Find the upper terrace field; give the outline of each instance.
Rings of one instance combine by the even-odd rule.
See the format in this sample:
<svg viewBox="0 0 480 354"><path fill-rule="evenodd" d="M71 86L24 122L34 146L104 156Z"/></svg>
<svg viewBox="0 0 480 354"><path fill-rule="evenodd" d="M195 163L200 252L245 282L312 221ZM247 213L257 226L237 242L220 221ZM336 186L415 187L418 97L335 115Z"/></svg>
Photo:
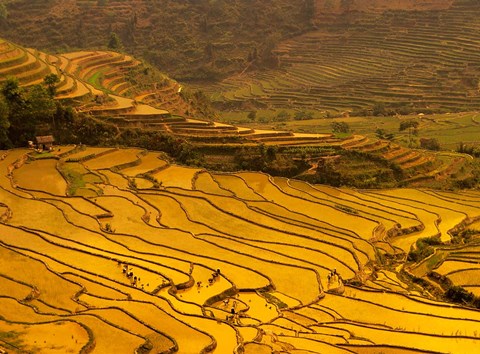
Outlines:
<svg viewBox="0 0 480 354"><path fill-rule="evenodd" d="M82 146L67 146L55 151L50 159L26 149L5 151L0 165L5 177L1 179L0 270L0 348L9 351L117 353L121 352L182 353L292 353L472 353L479 346L479 311L440 302L428 292L410 281L407 274L417 268L402 268L411 244L421 238L438 236L447 243L461 230L480 218L480 200L477 192L441 193L417 189L370 191L339 189L255 173L222 174L173 165L162 159L162 154L136 149L101 149ZM462 252L451 252L451 261L473 257L478 250L471 246ZM476 282L462 281L462 285L474 289ZM474 280L476 268L467 270Z"/></svg>
<svg viewBox="0 0 480 354"><path fill-rule="evenodd" d="M151 146L143 140L143 134L150 134L155 138L162 134L191 142L194 150L203 156L203 160L215 169L232 170L242 168L252 168L237 159L236 155L253 158L250 164L255 165L255 156L260 155L257 161L265 158L265 153L255 147L271 146L270 151L277 151L278 155L271 164L285 170L289 177L304 172L314 175L319 159L324 156L335 156L337 152L353 151L382 161L381 166L374 163L348 160L347 167L359 162L359 170L364 176L353 176L358 180L370 180L383 168L387 178L386 185L392 186L398 183L430 183L434 180L441 184L452 175L460 179L469 178L469 156L461 154L445 154L409 149L401 146L408 137L403 132L393 143L372 137L370 120L365 118L352 121L352 128L360 133L342 136L330 133L331 120L286 122L278 131L265 124L246 128L214 121L217 117L199 103L201 95L184 93L182 86L130 56L112 51L82 51L55 55L25 48L4 40L0 40L0 82L11 76L16 77L21 85L26 87L42 83L47 74L56 74L59 79L56 89L56 99L73 106L81 116L90 116L93 122L99 122L112 131L113 136L103 139L109 144L118 139L120 144ZM424 117L419 129L422 133L434 131L450 144L448 148L460 141L469 142L473 140L478 127L475 114L460 116ZM376 121L377 126L389 131L404 118ZM455 127L455 138L451 138L451 130L448 125ZM243 147L250 150L244 154L239 152ZM295 133L291 131L312 131L311 133ZM395 167L402 174L393 175ZM262 170L274 173L275 168ZM126 136L125 140L119 139L124 132ZM261 163L253 169L262 169Z"/></svg>
<svg viewBox="0 0 480 354"><path fill-rule="evenodd" d="M256 130L213 122L211 112L197 101L196 94L184 93L184 87L136 59L121 53L101 50L93 51L80 51L55 55L25 48L0 38L0 83L11 77L15 77L23 87L42 83L46 75L53 74L58 75L59 81L56 86L56 98L74 106L78 112L88 114L115 126L119 131L130 128L164 132L182 137L208 141L226 139L234 141L243 140L267 140L272 137L286 137L290 141L309 144L321 144L327 139L331 138L331 134L315 134L299 136L287 131Z"/></svg>
<svg viewBox="0 0 480 354"><path fill-rule="evenodd" d="M34 5L24 0L13 0L6 3L9 13L3 28L6 37L33 46L66 52L71 48L100 48L106 46L112 29L120 36L127 52L142 56L162 70L179 73L185 78L216 81L228 73L236 74L219 83L202 85L220 105L227 108L237 107L249 109L254 106L287 107L316 110L333 114L370 111L379 105L397 112L472 110L479 109L478 81L478 2L470 0L414 0L376 1L352 0L278 1L274 3L182 2L169 1L111 0L103 2L92 0L38 2ZM96 85L103 82L111 91L124 92L129 90L111 70L85 71L86 78ZM279 67L273 70L264 70L275 65L268 65L269 50L275 45L272 53L278 57ZM118 65L130 66L134 61L128 55L111 61ZM154 101L162 101L160 96L146 91L142 97ZM179 89L172 84L165 91Z"/></svg>
<svg viewBox="0 0 480 354"><path fill-rule="evenodd" d="M480 41L479 33L478 2L465 0L429 2L445 5L435 9L417 8L408 1L392 1L372 12L360 6L364 3L376 7L376 2L361 1L358 10L355 4L349 9L330 16L321 13L325 2L318 1L318 16L324 16L316 22L316 29L280 43L275 50L280 63L279 69L234 75L218 84L204 86L221 107L241 107L246 104L285 108L290 107L317 110L334 114L345 112L363 113L381 105L397 112L466 111L477 110L480 106L477 77L479 72L478 57ZM395 10L395 4L402 4L406 7ZM386 8L392 3L392 9Z"/></svg>

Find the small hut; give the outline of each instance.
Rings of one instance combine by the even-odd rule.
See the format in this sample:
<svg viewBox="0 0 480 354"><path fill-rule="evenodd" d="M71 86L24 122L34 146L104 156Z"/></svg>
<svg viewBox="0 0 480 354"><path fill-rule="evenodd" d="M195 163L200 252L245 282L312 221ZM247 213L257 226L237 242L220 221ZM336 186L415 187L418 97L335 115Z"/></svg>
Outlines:
<svg viewBox="0 0 480 354"><path fill-rule="evenodd" d="M37 136L36 139L37 147L38 149L42 149L45 151L51 150L53 148L54 138L52 135L47 135L45 136Z"/></svg>

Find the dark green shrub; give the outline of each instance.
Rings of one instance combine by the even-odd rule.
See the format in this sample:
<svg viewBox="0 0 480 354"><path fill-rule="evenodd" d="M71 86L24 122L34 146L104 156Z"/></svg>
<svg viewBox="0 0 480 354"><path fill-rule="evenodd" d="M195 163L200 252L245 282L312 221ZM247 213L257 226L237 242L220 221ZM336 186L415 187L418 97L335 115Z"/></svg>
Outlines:
<svg viewBox="0 0 480 354"><path fill-rule="evenodd" d="M421 238L416 241L416 248L411 250L407 256L407 260L413 262L418 262L424 259L433 254L435 250L432 246L441 245L442 243L439 236L432 236L434 237Z"/></svg>

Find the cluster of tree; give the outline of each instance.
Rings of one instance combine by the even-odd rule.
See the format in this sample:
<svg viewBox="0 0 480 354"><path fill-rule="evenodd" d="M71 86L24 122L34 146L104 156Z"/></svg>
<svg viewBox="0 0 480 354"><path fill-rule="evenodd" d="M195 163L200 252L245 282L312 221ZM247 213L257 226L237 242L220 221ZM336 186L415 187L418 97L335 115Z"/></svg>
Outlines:
<svg viewBox="0 0 480 354"><path fill-rule="evenodd" d="M470 163L470 173L467 174L467 176L461 179L455 180L453 182L453 186L454 188L463 189L471 189L480 186L480 162L477 158Z"/></svg>
<svg viewBox="0 0 480 354"><path fill-rule="evenodd" d="M408 119L410 120L405 120L401 122L399 127L399 131L403 131L407 130L407 129L415 132L417 131L419 126L419 122L418 121L413 119Z"/></svg>
<svg viewBox="0 0 480 354"><path fill-rule="evenodd" d="M472 144L468 144L461 142L460 142L456 152L468 154L475 157L479 158L480 156L480 145Z"/></svg>
<svg viewBox="0 0 480 354"><path fill-rule="evenodd" d="M0 148L8 148L16 146L25 146L28 140L33 140L41 127L48 127L60 131L64 128L66 124L73 120L73 113L72 109L63 107L60 102L54 100L54 96L56 92L56 85L59 80L55 74L51 74L45 77L43 84L34 85L27 88L20 87L18 80L14 78L7 78L1 87L0 96Z"/></svg>
<svg viewBox="0 0 480 354"><path fill-rule="evenodd" d="M263 48L261 52L261 56L254 60L256 67L273 68L277 68L280 64L280 62L277 53L274 51L276 46L281 40L281 36L278 34L273 34L275 35L270 35L267 39L263 44Z"/></svg>
<svg viewBox="0 0 480 354"><path fill-rule="evenodd" d="M185 164L200 166L205 163L203 156L192 144L184 139L173 136L169 134L157 131L147 131L140 129L132 129L125 129L120 135L115 137L115 138L110 144L131 146L135 146L156 151L162 151L167 153L178 161Z"/></svg>
<svg viewBox="0 0 480 354"><path fill-rule="evenodd" d="M372 110L364 110L365 115L382 116L386 116L407 115L417 113L431 113L434 112L427 109L413 106L409 103L403 102L392 102L386 103L382 102L378 102L373 105Z"/></svg>
<svg viewBox="0 0 480 354"><path fill-rule="evenodd" d="M187 116L188 114L195 115L199 118L207 118L210 120L218 118L218 114L214 108L213 108L210 100L205 94L202 90L192 90L187 88L183 88L180 93L180 95L190 106L189 111L186 112Z"/></svg>
<svg viewBox="0 0 480 354"><path fill-rule="evenodd" d="M270 145L261 144L254 147L243 147L235 153L235 160L236 168L241 170L260 171L275 175L290 177L294 176L305 170L309 165L303 160L295 160L293 155L279 153L278 147Z"/></svg>
<svg viewBox="0 0 480 354"><path fill-rule="evenodd" d="M417 120L413 119L409 119L401 122L399 127L399 131L403 131L408 130L408 133L409 147L413 147L414 145L415 138L414 137L418 135L418 131L419 123Z"/></svg>
<svg viewBox="0 0 480 354"><path fill-rule="evenodd" d="M282 110L274 117L274 121L283 122L287 121L291 119L291 114L288 112L284 110Z"/></svg>
<svg viewBox="0 0 480 354"><path fill-rule="evenodd" d="M258 117L257 110L252 110L248 113L247 118L252 121L258 120L263 123L274 121L272 122L283 122L288 121L292 119L292 115L289 111L283 110L279 111L276 115L272 117L268 117L264 116ZM293 120L306 120L313 119L313 112L309 111L297 111L293 116Z"/></svg>
<svg viewBox="0 0 480 354"><path fill-rule="evenodd" d="M148 132L132 129L126 130L119 134L116 126L105 122L96 120L86 114L78 114L69 106L65 106L59 101L54 99L56 91L55 87L59 80L55 74L47 75L42 84L36 85L26 88L20 86L18 80L14 78L8 78L1 87L0 94L0 149L4 149L26 145L29 140L33 140L39 134L53 134L58 143L83 143L89 145L100 145L109 146L122 145L135 146L167 152L180 162L188 164L201 164L202 160L191 144L182 139L175 138L170 135L158 132Z"/></svg>
<svg viewBox="0 0 480 354"><path fill-rule="evenodd" d="M476 236L480 235L480 231L479 230L471 229L466 229L454 234L453 234L451 242L453 244L465 244L470 242L475 239Z"/></svg>
<svg viewBox="0 0 480 354"><path fill-rule="evenodd" d="M464 305L466 304L476 308L480 309L480 297L475 295L471 292L467 291L467 290L460 286L452 286L447 289L444 295L446 299L452 302L457 303Z"/></svg>
<svg viewBox="0 0 480 354"><path fill-rule="evenodd" d="M215 80L234 72L242 71L248 67L277 67L279 63L278 55L274 49L281 40L304 32L312 27L312 20L315 15L315 0L254 0L250 1L210 0L183 1L171 0L143 1L122 1L123 6L118 6L119 1L99 0L76 6L73 11L63 12L61 18L57 17L57 1L37 1L35 7L30 6L31 0L0 1L0 27L2 18L8 16L2 27L3 36L30 46L55 50L59 48L88 48L106 46L116 50L122 48L138 57L143 57L162 70L170 73L178 79ZM136 15L141 13L141 27ZM25 28L30 29L27 37L24 32ZM27 26L35 20L35 26ZM45 33L59 34L51 36Z"/></svg>
<svg viewBox="0 0 480 354"><path fill-rule="evenodd" d="M262 171L266 170L268 164L276 159L277 148L273 146L267 146L261 143L258 147L252 148L248 148L242 147L235 155L235 161L239 168L243 170L253 170Z"/></svg>
<svg viewBox="0 0 480 354"><path fill-rule="evenodd" d="M0 20L4 20L7 19L8 15L8 11L6 6L4 2L2 2L4 1L0 2Z"/></svg>
<svg viewBox="0 0 480 354"><path fill-rule="evenodd" d="M383 158L382 156L360 151L350 150L340 150L337 155L320 159L317 166L316 173L313 175L300 176L312 183L326 184L339 187L344 186L363 188L376 188L386 186L392 186L396 185L402 180L404 176L403 172L399 166ZM352 166L362 166L358 168L352 168Z"/></svg>
<svg viewBox="0 0 480 354"><path fill-rule="evenodd" d="M331 128L333 133L337 133L335 134L341 133L345 134L350 132L350 127L348 123L341 121L342 122L338 122L335 121L331 123Z"/></svg>
<svg viewBox="0 0 480 354"><path fill-rule="evenodd" d="M384 129L378 128L375 133L378 138L380 139L393 140L395 136L393 133L387 133Z"/></svg>
<svg viewBox="0 0 480 354"><path fill-rule="evenodd" d="M257 111L253 110L249 112L247 116L248 119L252 121L255 121L257 117Z"/></svg>
<svg viewBox="0 0 480 354"><path fill-rule="evenodd" d="M431 150L435 151L439 151L441 148L441 146L439 142L436 138L420 138L420 147L423 149Z"/></svg>
<svg viewBox="0 0 480 354"><path fill-rule="evenodd" d="M448 110L439 108L433 109L420 106L416 106L409 102L375 102L373 106L356 109L351 112L351 116L395 116L399 115L403 116L422 113L427 114L440 113L444 113L451 112L451 109Z"/></svg>
<svg viewBox="0 0 480 354"><path fill-rule="evenodd" d="M409 252L407 257L407 261L418 262L424 259L434 253L435 249L433 246L441 245L442 243L439 236L433 236L429 237L421 238L416 241L416 247Z"/></svg>
<svg viewBox="0 0 480 354"><path fill-rule="evenodd" d="M257 112L258 111L252 110L247 114L247 118L251 121L257 121L261 123L276 122L283 122L287 121L291 119L291 115L288 111L282 110L275 115L273 116L261 115L260 117Z"/></svg>
<svg viewBox="0 0 480 354"><path fill-rule="evenodd" d="M122 41L116 32L111 32L108 41L108 48L116 51L120 51L123 47Z"/></svg>
<svg viewBox="0 0 480 354"><path fill-rule="evenodd" d="M297 120L308 120L313 119L314 113L310 111L297 111L294 116L294 119Z"/></svg>
<svg viewBox="0 0 480 354"><path fill-rule="evenodd" d="M341 172L337 169L337 161L334 160L341 157L334 157L330 158L328 157L326 158L321 158L318 162L315 175L315 180L310 182L324 184L328 184L337 187L341 186L345 184L345 179Z"/></svg>

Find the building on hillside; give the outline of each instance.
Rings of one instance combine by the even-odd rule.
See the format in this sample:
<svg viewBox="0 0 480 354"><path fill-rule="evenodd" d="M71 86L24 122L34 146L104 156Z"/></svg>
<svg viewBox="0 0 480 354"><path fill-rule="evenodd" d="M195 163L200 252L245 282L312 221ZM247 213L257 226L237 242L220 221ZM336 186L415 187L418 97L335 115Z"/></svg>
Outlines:
<svg viewBox="0 0 480 354"><path fill-rule="evenodd" d="M36 138L37 148L46 151L46 150L50 150L53 148L54 138L52 135L47 135L43 136L37 136Z"/></svg>

